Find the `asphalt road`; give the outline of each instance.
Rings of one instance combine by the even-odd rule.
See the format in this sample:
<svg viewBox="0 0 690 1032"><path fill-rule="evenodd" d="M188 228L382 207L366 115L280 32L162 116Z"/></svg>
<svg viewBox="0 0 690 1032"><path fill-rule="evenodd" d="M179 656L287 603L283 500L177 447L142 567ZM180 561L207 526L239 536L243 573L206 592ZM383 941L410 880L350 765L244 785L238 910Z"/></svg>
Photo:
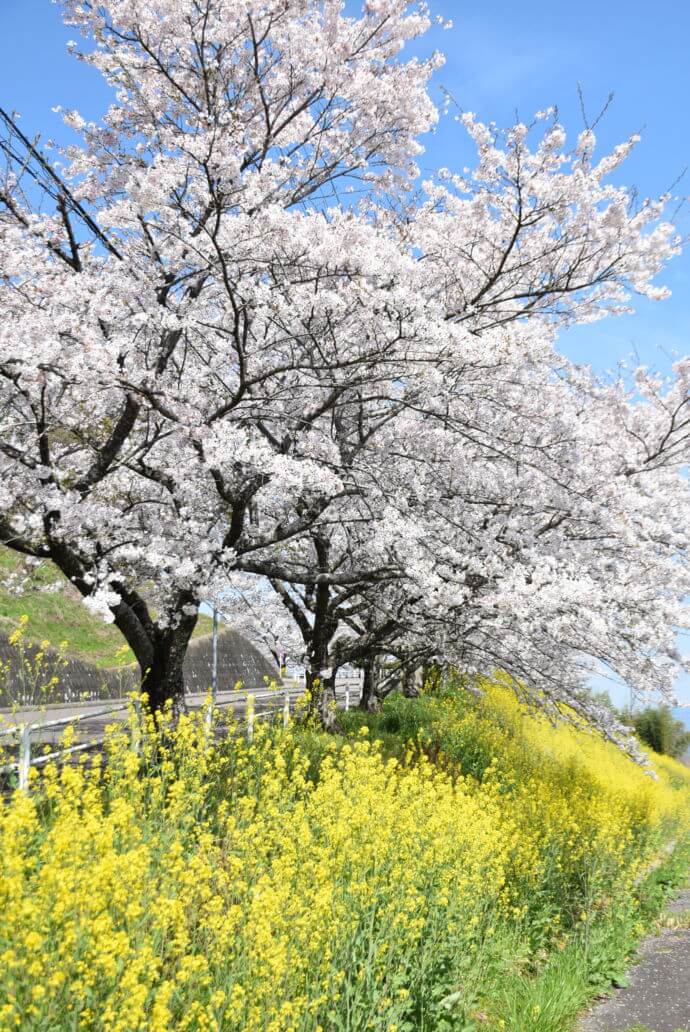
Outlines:
<svg viewBox="0 0 690 1032"><path fill-rule="evenodd" d="M12 725L26 724L43 725L56 720L68 720L82 714L93 714L93 721L101 720L105 723L111 723L118 719L126 719L126 709L120 717L116 714L98 716L119 706L126 706L126 700L113 699L76 703L57 703L38 708L26 708L18 710L0 709L0 728ZM255 699L257 712L260 706L275 705L277 699L282 706L285 691L289 690L292 700L297 697L304 689L292 687L269 690L262 686L251 692ZM222 708L232 707L236 711L242 710L246 705L247 691L238 691L218 692L217 705ZM208 697L207 693L187 694L185 701L189 710L195 710L205 705Z"/></svg>
<svg viewBox="0 0 690 1032"><path fill-rule="evenodd" d="M2 734L3 729L16 728L23 725L31 725L31 749L49 745L58 746L66 725L74 722L76 743L92 742L96 745L103 738L106 726L128 720L127 704L122 700L101 700L96 702L71 704L52 704L42 708L26 709L16 711L0 710L0 745L16 749L17 735ZM296 701L303 693L303 686L285 684L275 691L262 686L253 691L229 691L219 692L215 703L221 710L230 710L238 717L244 717L247 707L247 695L251 694L254 699L255 719L261 719L263 714L283 710L286 692L290 695L290 708L292 712ZM187 694L185 701L189 711L198 710L207 704L208 693ZM354 686L349 689L350 705L357 705L359 689ZM337 689L338 704L344 705L345 691L345 687Z"/></svg>

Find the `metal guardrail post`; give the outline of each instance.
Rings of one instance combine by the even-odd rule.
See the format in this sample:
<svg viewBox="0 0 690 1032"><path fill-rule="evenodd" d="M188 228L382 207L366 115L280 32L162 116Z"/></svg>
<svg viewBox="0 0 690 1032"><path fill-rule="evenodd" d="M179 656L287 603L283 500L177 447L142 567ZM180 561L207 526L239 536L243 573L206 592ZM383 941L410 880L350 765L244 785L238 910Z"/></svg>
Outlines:
<svg viewBox="0 0 690 1032"><path fill-rule="evenodd" d="M139 756L141 752L141 707L140 702L137 698L133 703L130 719L130 726L131 746L135 755Z"/></svg>
<svg viewBox="0 0 690 1032"><path fill-rule="evenodd" d="M64 728L68 726L79 725L82 721L124 712L128 705L121 705L103 710L98 710L63 718L35 723L18 724L8 728L0 727L0 738L10 735L18 736L19 748L17 762L0 767L0 771L17 771L19 788L27 790L30 784L30 766L39 766L94 747L102 743L102 738L93 739L46 754L41 754L32 759L31 739L34 732L40 733L50 728Z"/></svg>
<svg viewBox="0 0 690 1032"><path fill-rule="evenodd" d="M208 703L205 710L203 722L206 735L211 735L213 726L214 704L212 697Z"/></svg>
<svg viewBox="0 0 690 1032"><path fill-rule="evenodd" d="M30 787L30 766L41 766L50 762L63 760L68 756L102 745L102 736L82 742L67 748L59 748L52 753L37 755L32 761L31 740L34 731L40 733L47 729L78 725L83 721L123 712L132 706L132 702L100 710L96 710L35 724L18 724L8 728L0 727L0 738L10 735L17 736L19 743L18 762L0 767L0 771L17 771L19 788L26 790ZM264 713L255 714L256 695L247 692L245 715L247 741L252 742L254 736L255 720L270 715L274 723L278 718L279 708L272 708ZM137 755L141 755L144 731L140 702L135 699L129 722L132 749ZM291 689L287 688L284 693L282 720L284 728L289 726L291 704ZM347 711L352 705L351 690L348 686L344 691L344 707ZM259 689L262 698L276 698L272 692L263 692ZM244 693L234 693L234 698L228 701L230 705L240 700L236 697ZM357 697L361 692L361 682L357 689ZM295 684L292 691L299 686ZM205 722L208 714L204 714ZM223 702L215 703L222 706ZM209 707L210 714L213 707Z"/></svg>
<svg viewBox="0 0 690 1032"><path fill-rule="evenodd" d="M246 701L246 712L247 734L247 739L250 743L253 739L254 733L254 695L248 694Z"/></svg>
<svg viewBox="0 0 690 1032"><path fill-rule="evenodd" d="M32 729L30 724L26 724L21 727L19 742L18 777L19 788L23 790L28 790L30 777L31 755L31 733Z"/></svg>

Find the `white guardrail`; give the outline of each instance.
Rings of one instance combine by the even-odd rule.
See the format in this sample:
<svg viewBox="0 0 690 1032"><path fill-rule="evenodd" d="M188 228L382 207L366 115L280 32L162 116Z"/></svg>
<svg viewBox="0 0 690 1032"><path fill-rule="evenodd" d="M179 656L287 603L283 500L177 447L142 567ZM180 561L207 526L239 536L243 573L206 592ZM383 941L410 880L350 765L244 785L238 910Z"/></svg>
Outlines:
<svg viewBox="0 0 690 1032"><path fill-rule="evenodd" d="M18 760L0 766L0 774L14 773L18 774L18 788L25 790L29 789L31 767L42 766L52 761L64 762L70 755L98 747L105 740L105 729L94 737L74 745L44 753L34 754L31 746L41 744L38 739L45 732L127 712L131 712L133 718L129 722L133 749L139 750L140 724L137 708L132 709L130 702L123 702L107 708L80 712L52 720L18 723L9 727L0 727L0 739L13 738L18 741ZM245 714L237 719L246 725L246 735L249 740L253 739L255 720L282 714L283 727L287 727L290 718L292 698L303 695L304 688L295 686L275 691L233 692L230 697L214 701L208 708L208 717L210 722L212 710L233 707L245 700ZM360 694L360 684L336 688L336 703L341 702L343 709L349 710L353 700L358 702ZM272 706L257 713L255 707L257 702L278 700L282 697L282 706Z"/></svg>

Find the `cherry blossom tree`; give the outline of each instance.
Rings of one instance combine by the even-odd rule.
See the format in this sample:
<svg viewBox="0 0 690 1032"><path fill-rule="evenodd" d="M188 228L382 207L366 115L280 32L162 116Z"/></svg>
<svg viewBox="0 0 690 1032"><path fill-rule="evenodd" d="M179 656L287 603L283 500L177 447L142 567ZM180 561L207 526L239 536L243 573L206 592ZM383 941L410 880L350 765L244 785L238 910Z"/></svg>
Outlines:
<svg viewBox="0 0 690 1032"><path fill-rule="evenodd" d="M535 405L530 433L524 433L519 469L506 454L495 457L493 478L484 478L478 494L451 441L445 443L443 464L435 457L434 479L441 464L447 475L443 507L430 498L424 509L431 525L424 536L433 554L433 567L400 597L400 584L392 592L401 643L470 672L506 671L523 697L557 714L567 706L613 733L612 719L583 688L586 676L602 668L640 693L655 692L672 701L675 676L689 665L678 653L676 633L688 628L690 617L685 601L689 585L687 522L690 514L690 490L684 471L690 454L688 434L688 396L681 397L677 382L669 393L657 389L652 398L660 418L616 387L583 398L559 388L555 400L562 424L541 419ZM543 410L554 387L543 384L539 391ZM379 610L386 609L385 594L378 592L373 602Z"/></svg>
<svg viewBox="0 0 690 1032"><path fill-rule="evenodd" d="M245 551L298 534L342 489L313 426L332 410L345 386L369 381L371 368L397 360L396 330L379 333L368 312L402 255L398 246L376 246L374 228L342 209L323 210L338 182L407 182L415 173L416 137L437 118L424 87L436 62L399 61L399 50L429 25L424 10L398 0L367 4L360 18L344 17L340 3L168 2L64 3L65 17L87 37L81 59L99 69L115 90L115 101L98 127L69 111L65 119L81 136L59 173L8 114L4 116L7 169L0 197L3 418L3 541L24 554L52 559L94 607L114 619L137 655L153 705L181 692L181 666L205 582ZM273 521L251 522L260 489L270 494Z"/></svg>
<svg viewBox="0 0 690 1032"><path fill-rule="evenodd" d="M520 584L519 570L548 565L552 554L528 528L531 509L545 519L571 445L540 479L532 471L558 447L578 391L569 383L566 406L543 390L563 367L551 339L557 324L621 311L636 291L661 296L651 281L678 246L660 200L635 206L632 194L608 181L635 141L595 162L592 132L584 132L571 153L551 112L504 134L464 117L480 155L475 173L444 172L419 186L420 138L438 119L426 87L441 58L405 60L400 51L430 25L426 5L405 0L367 0L358 16L347 15L339 0L109 0L61 0L65 18L86 40L75 56L99 70L114 90L113 103L98 125L64 112L79 141L53 157L24 132L17 117L3 112L5 172L0 189L0 540L20 553L57 563L92 607L116 623L137 656L154 709L182 693L182 663L202 598L225 577L264 577L295 619L308 652L312 681L320 677L338 626L369 640L371 655L384 647L414 649L413 605L451 613L463 608L463 577L490 593L481 570L487 540L457 515L474 504L493 530L513 504L521 522L509 533L532 542L501 546L503 600ZM391 593L406 584L396 603L401 630L380 631L376 609L358 600L358 591ZM670 498L678 483L654 452L671 455L662 420L646 464ZM609 466L578 460L572 492L599 491ZM437 548L455 531L453 576L443 594ZM448 464L434 456L453 455L468 484L447 489ZM629 414L625 439L634 451L641 417L618 398ZM604 451L612 426L602 417L596 442ZM638 487L622 497L629 512L639 512ZM547 443L536 444L528 431L535 416ZM428 449L434 433L442 435L444 453ZM654 534L651 503L645 533Z"/></svg>
<svg viewBox="0 0 690 1032"><path fill-rule="evenodd" d="M654 691L672 699L675 674L689 665L678 656L675 635L690 623L685 599L690 586L686 525L690 514L690 490L682 468L688 457L688 398L676 381L669 394L655 392L650 398L661 417L657 419L618 385L601 390L574 371L570 382L527 377L499 380L504 404L502 425L498 406L491 404L479 422L485 428L493 417L493 454L481 443L469 443L457 422L429 417L410 419L404 433L400 424L383 454L396 456L396 468L382 499L379 530L373 517L363 524L345 516L336 529L314 528L323 571L382 566L375 547L384 548L392 576L384 583L367 585L365 577L349 590L331 586L325 601L297 586L279 585L277 591L330 674L340 663L360 662L372 678L378 656L394 661L405 679L418 664L433 661L455 665L469 674L504 670L521 696L556 715L573 710L620 737L622 731L584 688L584 678L600 664L640 692ZM382 463L377 484L384 484L388 466ZM365 706L376 688L368 682Z"/></svg>

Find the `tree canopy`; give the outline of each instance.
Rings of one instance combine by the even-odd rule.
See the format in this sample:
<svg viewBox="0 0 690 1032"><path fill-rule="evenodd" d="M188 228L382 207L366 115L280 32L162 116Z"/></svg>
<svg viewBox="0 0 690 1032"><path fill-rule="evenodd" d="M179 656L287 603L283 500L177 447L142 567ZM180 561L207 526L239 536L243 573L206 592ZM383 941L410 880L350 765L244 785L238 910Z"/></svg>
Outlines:
<svg viewBox="0 0 690 1032"><path fill-rule="evenodd" d="M421 61L403 52L431 23L427 5L399 0L367 0L355 17L338 0L78 0L62 0L63 16L84 38L74 55L99 70L113 89L113 103L97 125L64 111L79 140L54 159L24 133L16 116L2 113L5 173L0 184L0 540L25 556L52 559L91 606L117 625L137 656L154 708L182 692L182 664L202 598L229 587L237 614L268 607L274 628L307 663L309 684L324 684L322 716L338 665L394 656L404 669L435 658L481 673L499 666L531 700L559 712L566 703L610 728L611 720L577 693L591 662L603 663L638 688L669 693L681 666L674 631L687 625L689 492L687 487L689 360L680 361L668 382L640 369L635 382L600 384L558 352L558 327L628 310L633 294L664 297L654 280L679 245L663 214L665 199L643 201L611 180L637 138L600 157L588 126L570 146L552 110L502 132L466 113L461 123L478 150L475 169L419 176L420 138L439 118L427 86L442 57Z"/></svg>

